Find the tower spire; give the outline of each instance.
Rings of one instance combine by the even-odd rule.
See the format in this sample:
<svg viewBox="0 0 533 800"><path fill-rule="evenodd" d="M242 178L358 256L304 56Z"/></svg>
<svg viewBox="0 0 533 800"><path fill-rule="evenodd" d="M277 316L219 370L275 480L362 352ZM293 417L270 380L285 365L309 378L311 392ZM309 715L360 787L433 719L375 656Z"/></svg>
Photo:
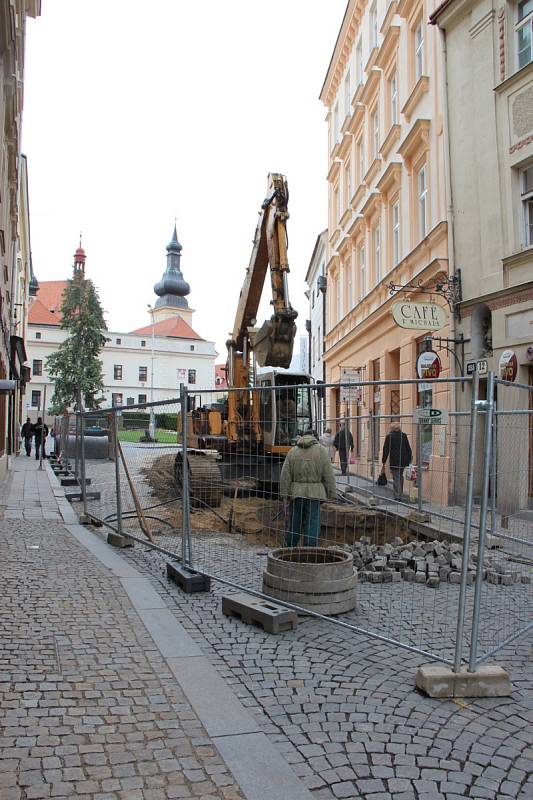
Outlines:
<svg viewBox="0 0 533 800"><path fill-rule="evenodd" d="M167 246L167 263L166 268L161 280L154 287L154 291L158 297L155 306L156 309L165 306L175 307L177 309L188 309L188 304L186 297L190 292L190 286L185 280L182 273L180 264L182 247L178 239L177 230L176 219L171 241Z"/></svg>
<svg viewBox="0 0 533 800"><path fill-rule="evenodd" d="M74 277L78 276L84 279L85 275L85 265L86 255L84 250L82 246L82 234L80 230L80 235L79 246L76 250L74 256L74 263L73 267Z"/></svg>

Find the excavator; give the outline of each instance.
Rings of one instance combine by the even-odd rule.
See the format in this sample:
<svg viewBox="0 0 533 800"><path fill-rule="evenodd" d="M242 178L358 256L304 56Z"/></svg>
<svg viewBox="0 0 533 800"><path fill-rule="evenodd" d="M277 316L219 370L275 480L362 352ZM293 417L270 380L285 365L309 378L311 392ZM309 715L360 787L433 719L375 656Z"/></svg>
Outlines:
<svg viewBox="0 0 533 800"><path fill-rule="evenodd" d="M268 177L267 193L260 210L251 256L238 302L233 329L227 342L226 376L229 390L224 397L205 394L189 396L191 406L187 413L187 464L192 505L219 506L225 490L233 491L243 487L269 495L276 492L282 464L287 452L301 434L312 425L310 376L303 372L289 370L293 352L297 313L289 302L288 281L289 270L287 229L289 192L285 176L272 172ZM272 315L260 328L256 328L256 318L268 271L270 280ZM184 459L181 451L175 459L175 475L178 488L183 484ZM182 421L178 416L178 442L182 442Z"/></svg>

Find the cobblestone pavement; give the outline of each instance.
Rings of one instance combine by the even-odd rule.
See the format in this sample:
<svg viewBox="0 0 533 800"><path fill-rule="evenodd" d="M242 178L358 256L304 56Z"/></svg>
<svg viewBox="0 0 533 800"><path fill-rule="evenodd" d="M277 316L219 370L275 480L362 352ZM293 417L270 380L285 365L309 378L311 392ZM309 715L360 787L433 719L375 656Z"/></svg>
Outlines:
<svg viewBox="0 0 533 800"><path fill-rule="evenodd" d="M220 594L228 589L216 584L210 594L184 595L164 578L164 556L139 545L123 553L138 569L151 577L151 582L242 701L253 711L260 725L319 800L360 797L369 800L459 800L466 797L490 800L533 799L533 667L531 642L523 641L510 645L492 659L509 669L514 689L512 698L446 701L427 698L413 690L415 670L425 659L319 620L303 619L296 630L275 637L221 615Z"/></svg>
<svg viewBox="0 0 533 800"><path fill-rule="evenodd" d="M243 796L129 601L121 583L54 521L10 519L0 521L1 606L0 612L0 800L31 800L35 798L78 798L82 800L160 800L168 798L195 798L199 800L237 800Z"/></svg>

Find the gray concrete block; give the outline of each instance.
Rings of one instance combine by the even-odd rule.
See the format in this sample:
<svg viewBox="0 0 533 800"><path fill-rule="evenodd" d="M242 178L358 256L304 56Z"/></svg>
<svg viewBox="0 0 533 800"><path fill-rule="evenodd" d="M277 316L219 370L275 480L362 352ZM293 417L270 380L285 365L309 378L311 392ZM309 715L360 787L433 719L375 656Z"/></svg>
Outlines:
<svg viewBox="0 0 533 800"><path fill-rule="evenodd" d="M463 667L459 673L455 673L451 667L441 664L428 664L419 668L416 674L416 687L431 697L441 698L454 697L505 697L510 696L512 689L508 674L502 667L494 665L480 665L472 674Z"/></svg>
<svg viewBox="0 0 533 800"><path fill-rule="evenodd" d="M295 611L261 598L244 593L222 595L222 611L225 615L238 619L247 624L260 626L267 632L276 634L296 628L298 624L298 617Z"/></svg>

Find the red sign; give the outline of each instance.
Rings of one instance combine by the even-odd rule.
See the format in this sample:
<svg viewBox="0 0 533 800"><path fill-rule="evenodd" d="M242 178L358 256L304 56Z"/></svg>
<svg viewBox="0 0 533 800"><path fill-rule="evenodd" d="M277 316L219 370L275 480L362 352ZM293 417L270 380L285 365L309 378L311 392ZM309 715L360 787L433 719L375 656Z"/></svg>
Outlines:
<svg viewBox="0 0 533 800"><path fill-rule="evenodd" d="M500 356L499 365L500 376L502 380L513 382L516 378L518 370L518 364L516 354L511 350L504 350Z"/></svg>
<svg viewBox="0 0 533 800"><path fill-rule="evenodd" d="M428 352L424 352L420 354L417 360L417 374L420 379L425 380L430 380L439 378L441 370L441 362L437 353L432 351Z"/></svg>

